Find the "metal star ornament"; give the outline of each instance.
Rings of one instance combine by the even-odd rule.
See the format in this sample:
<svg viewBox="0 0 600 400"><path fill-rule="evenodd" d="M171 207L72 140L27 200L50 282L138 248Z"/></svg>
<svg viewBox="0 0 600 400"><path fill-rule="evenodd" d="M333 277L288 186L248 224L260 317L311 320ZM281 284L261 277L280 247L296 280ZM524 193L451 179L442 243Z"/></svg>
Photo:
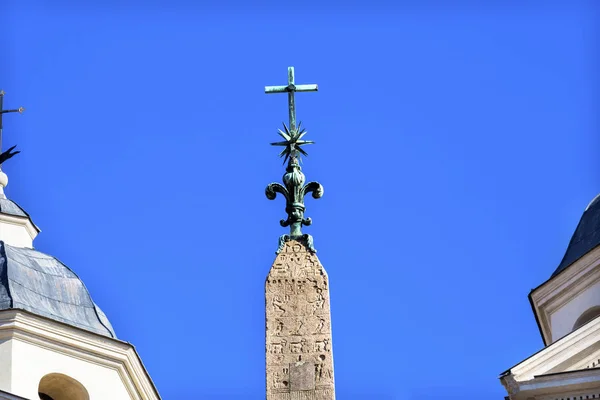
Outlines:
<svg viewBox="0 0 600 400"><path fill-rule="evenodd" d="M301 122L296 129L290 129L283 123L284 130L279 129L278 134L286 141L270 143L274 146L286 146L279 155L280 157L284 157L284 165L288 158L298 153L308 157L308 155L305 150L302 149L301 146L315 143L312 141L302 140L302 138L307 132L306 130L301 128Z"/></svg>

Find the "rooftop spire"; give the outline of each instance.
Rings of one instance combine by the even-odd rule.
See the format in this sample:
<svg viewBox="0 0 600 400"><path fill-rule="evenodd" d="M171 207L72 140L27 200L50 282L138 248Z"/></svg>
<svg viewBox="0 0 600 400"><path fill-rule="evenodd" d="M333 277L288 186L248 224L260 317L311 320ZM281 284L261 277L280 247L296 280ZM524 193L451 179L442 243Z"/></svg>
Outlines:
<svg viewBox="0 0 600 400"><path fill-rule="evenodd" d="M289 160L283 179L284 185L277 183L272 183L267 186L265 192L268 199L274 200L277 193L281 193L286 199L286 207L287 219L279 221L282 227L290 226L290 234L281 236L279 240L279 246L277 254L283 249L285 242L291 239L299 240L304 238L309 249L315 253L312 236L301 233L301 227L310 225L313 221L309 218L304 218L305 207L303 198L310 192L315 199L322 197L324 189L322 185L317 182L310 182L305 185L305 177L301 170L300 163L300 155L308 156L306 152L300 146L314 143L313 141L301 140L307 132L301 128L301 124L296 125L295 92L317 91L319 87L315 84L303 85L296 85L294 81L294 67L288 67L288 86L265 86L265 93L288 93L289 127L283 124L284 131L279 129L278 133L285 141L270 143L276 146L285 146L279 155L284 158L284 163Z"/></svg>
<svg viewBox="0 0 600 400"><path fill-rule="evenodd" d="M1 171L1 166L4 162L20 152L20 151L13 152L16 146L14 146L5 151L0 154L0 198L7 198L4 194L4 187L6 187L8 183L8 178L6 174ZM2 149L2 127L3 129L2 120L4 113L11 113L15 112L22 113L24 110L23 106L17 109L9 109L5 110L3 107L3 100L5 92L0 90L0 153Z"/></svg>

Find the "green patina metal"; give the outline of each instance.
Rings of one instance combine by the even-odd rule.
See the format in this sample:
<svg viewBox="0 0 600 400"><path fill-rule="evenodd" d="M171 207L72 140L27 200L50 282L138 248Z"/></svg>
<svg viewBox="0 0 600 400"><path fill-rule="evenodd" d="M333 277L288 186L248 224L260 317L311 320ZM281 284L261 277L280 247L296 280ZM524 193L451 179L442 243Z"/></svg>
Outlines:
<svg viewBox="0 0 600 400"><path fill-rule="evenodd" d="M305 196L310 192L315 199L322 197L324 189L322 185L317 182L310 182L305 185L305 178L300 166L300 155L308 156L301 146L311 144L315 142L301 139L306 135L307 131L301 128L301 124L296 125L295 92L318 91L318 85L294 85L294 67L288 67L288 86L275 86L265 87L265 93L288 93L289 121L289 127L283 124L284 129L277 132L285 141L271 143L271 145L285 147L279 155L284 158L284 163L288 161L286 172L283 176L283 185L276 183L271 183L266 187L265 192L268 199L274 200L278 192L286 198L286 207L287 219L279 221L282 227L290 226L290 234L280 236L277 254L282 250L285 242L291 239L304 240L310 250L315 252L312 236L306 234L302 234L301 227L311 225L312 219L304 217L305 208L304 201Z"/></svg>
<svg viewBox="0 0 600 400"><path fill-rule="evenodd" d="M297 153L307 156L308 154L301 147L302 145L313 144L315 143L313 141L301 140L303 136L307 133L305 129L301 129L301 124L299 124L296 130L289 130L287 126L283 124L284 130L283 132L280 128L277 133L286 140L285 141L279 142L274 142L270 145L277 146L284 146L284 150L279 154L280 157L284 157L284 165L288 158Z"/></svg>
<svg viewBox="0 0 600 400"><path fill-rule="evenodd" d="M295 94L295 92L307 92L318 91L318 85L314 84L302 85L296 85L294 75L294 67L288 67L288 86L269 86L265 87L265 93L269 94L276 93L288 93L289 121L289 130L293 132L296 128Z"/></svg>

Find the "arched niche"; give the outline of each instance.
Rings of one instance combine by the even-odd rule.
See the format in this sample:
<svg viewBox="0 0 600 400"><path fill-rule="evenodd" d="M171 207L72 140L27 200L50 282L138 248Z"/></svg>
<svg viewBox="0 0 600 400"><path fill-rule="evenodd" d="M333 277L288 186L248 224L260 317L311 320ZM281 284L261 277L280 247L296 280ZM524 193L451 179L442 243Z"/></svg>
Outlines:
<svg viewBox="0 0 600 400"><path fill-rule="evenodd" d="M76 380L66 375L58 373L52 373L44 376L40 381L38 389L39 398L42 400L89 400L89 394L83 385Z"/></svg>
<svg viewBox="0 0 600 400"><path fill-rule="evenodd" d="M573 327L573 331L581 327L590 321L594 319L599 316L600 316L600 306L594 306L585 311L582 315L578 318Z"/></svg>

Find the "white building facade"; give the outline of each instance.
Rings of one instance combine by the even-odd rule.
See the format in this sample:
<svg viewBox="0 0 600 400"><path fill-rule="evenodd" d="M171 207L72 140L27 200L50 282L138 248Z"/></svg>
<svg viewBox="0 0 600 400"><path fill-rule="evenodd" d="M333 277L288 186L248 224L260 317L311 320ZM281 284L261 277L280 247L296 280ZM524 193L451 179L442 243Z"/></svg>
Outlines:
<svg viewBox="0 0 600 400"><path fill-rule="evenodd" d="M93 301L85 286L75 273L55 258L33 249L33 242L39 231L28 214L15 203L5 197L4 188L8 182L6 175L0 171L0 399L85 400L159 400L159 395L133 346L116 338L113 328L104 314Z"/></svg>
<svg viewBox="0 0 600 400"><path fill-rule="evenodd" d="M600 399L600 247L600 194L587 207L570 242L564 257L561 263L550 279L531 291L529 297L545 346L542 350L503 373L500 378L508 393L507 400L567 400Z"/></svg>

